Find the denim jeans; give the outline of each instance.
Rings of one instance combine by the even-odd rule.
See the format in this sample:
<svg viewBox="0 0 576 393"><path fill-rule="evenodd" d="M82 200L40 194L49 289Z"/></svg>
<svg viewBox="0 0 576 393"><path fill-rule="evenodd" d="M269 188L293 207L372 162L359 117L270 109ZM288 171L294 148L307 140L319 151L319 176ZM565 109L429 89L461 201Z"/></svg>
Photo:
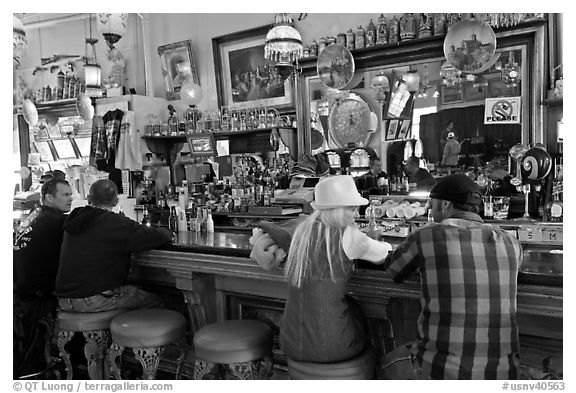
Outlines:
<svg viewBox="0 0 576 393"><path fill-rule="evenodd" d="M99 294L83 298L59 298L58 303L60 311L73 312L100 312L121 309L125 309L129 310L136 309L163 307L162 299L157 295L143 290L135 286L129 285L124 285L113 289L105 291Z"/></svg>
<svg viewBox="0 0 576 393"><path fill-rule="evenodd" d="M383 356L381 362L381 366L378 374L378 379L397 380L426 380L430 379L431 371L429 367L424 363L421 367L418 363L412 351L416 346L418 342L412 342L401 345Z"/></svg>

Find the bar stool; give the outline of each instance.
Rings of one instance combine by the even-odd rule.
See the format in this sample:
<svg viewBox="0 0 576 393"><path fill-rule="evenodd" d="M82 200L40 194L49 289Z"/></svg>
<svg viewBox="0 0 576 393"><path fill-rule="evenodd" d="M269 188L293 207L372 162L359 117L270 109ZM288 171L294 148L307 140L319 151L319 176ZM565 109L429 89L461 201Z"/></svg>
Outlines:
<svg viewBox="0 0 576 393"><path fill-rule="evenodd" d="M126 312L113 319L110 325L112 340L108 355L111 377L115 379L121 379L121 355L126 347L131 348L135 357L143 367L143 379L155 379L160 358L168 345L176 343L179 353L175 378L178 379L181 367L187 352L185 341L186 320L181 314L175 311L164 309L144 309ZM120 362L116 361L120 356Z"/></svg>
<svg viewBox="0 0 576 393"><path fill-rule="evenodd" d="M60 357L64 360L68 380L73 379L73 371L69 353L65 349L66 344L72 339L75 334L81 332L85 339L84 353L87 361L89 379L96 380L102 379L107 373L103 366L106 351L110 342L110 323L114 317L126 311L127 310L113 310L102 312L57 312L57 318L58 334L57 343Z"/></svg>
<svg viewBox="0 0 576 393"><path fill-rule="evenodd" d="M362 353L355 357L345 361L334 363L324 363L298 362L288 358L288 372L291 379L302 380L366 380L373 379L375 374L376 358L376 353L373 347L368 346Z"/></svg>
<svg viewBox="0 0 576 393"><path fill-rule="evenodd" d="M210 324L197 331L193 339L196 359L193 378L198 380L210 376L206 379L270 379L273 367L271 357L273 337L272 329L265 323L254 320L231 320Z"/></svg>

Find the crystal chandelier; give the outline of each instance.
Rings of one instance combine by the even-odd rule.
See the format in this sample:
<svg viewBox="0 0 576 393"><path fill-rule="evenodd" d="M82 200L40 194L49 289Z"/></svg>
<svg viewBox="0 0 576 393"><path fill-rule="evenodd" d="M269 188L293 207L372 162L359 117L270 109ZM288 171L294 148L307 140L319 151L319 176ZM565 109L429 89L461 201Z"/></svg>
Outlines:
<svg viewBox="0 0 576 393"><path fill-rule="evenodd" d="M24 50L26 49L27 45L27 40L26 35L22 21L15 15L13 15L13 64L16 69L19 68L21 60L24 54Z"/></svg>
<svg viewBox="0 0 576 393"><path fill-rule="evenodd" d="M521 74L519 65L515 61L513 52L510 52L508 61L505 65L501 71L501 78L504 83L509 86L516 87L521 79Z"/></svg>
<svg viewBox="0 0 576 393"><path fill-rule="evenodd" d="M265 58L271 61L276 62L275 66L282 79L286 79L292 72L297 65L298 61L303 55L302 39L300 34L294 27L293 21L286 13L276 14L274 25L266 35L265 48Z"/></svg>
<svg viewBox="0 0 576 393"><path fill-rule="evenodd" d="M98 26L98 30L104 37L110 49L114 49L114 44L120 40L120 39L126 32L128 21L128 14L124 13L99 13L97 17Z"/></svg>

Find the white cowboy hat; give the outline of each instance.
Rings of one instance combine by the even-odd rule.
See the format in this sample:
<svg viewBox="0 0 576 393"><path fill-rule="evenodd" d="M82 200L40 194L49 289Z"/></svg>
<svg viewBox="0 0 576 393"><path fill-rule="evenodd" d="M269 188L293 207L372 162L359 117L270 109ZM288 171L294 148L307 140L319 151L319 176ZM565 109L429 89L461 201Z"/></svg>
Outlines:
<svg viewBox="0 0 576 393"><path fill-rule="evenodd" d="M448 139L453 138L455 137L455 133L453 132L449 132L447 135L447 137Z"/></svg>
<svg viewBox="0 0 576 393"><path fill-rule="evenodd" d="M322 210L348 206L355 206L366 205L370 202L361 196L357 190L356 186L352 177L348 175L339 175L326 178L320 181L315 187L314 195L316 200L310 204L316 210Z"/></svg>

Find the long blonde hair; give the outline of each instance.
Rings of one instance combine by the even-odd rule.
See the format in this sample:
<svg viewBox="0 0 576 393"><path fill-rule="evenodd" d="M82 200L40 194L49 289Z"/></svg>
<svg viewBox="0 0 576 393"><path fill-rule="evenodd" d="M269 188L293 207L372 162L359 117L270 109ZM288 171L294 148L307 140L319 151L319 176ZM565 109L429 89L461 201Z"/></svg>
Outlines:
<svg viewBox="0 0 576 393"><path fill-rule="evenodd" d="M300 287L303 279L310 273L311 264L317 261L316 257L312 260L310 252L311 247L321 244L322 239L324 239L330 272L332 280L335 281L334 274L334 264L338 261L345 261L341 254L342 248L338 248L339 255L336 259L334 254L336 250L332 249L332 244L341 244L342 235L346 227L350 224L345 221L344 208L336 208L324 210L316 210L306 219L298 225L292 238L284 271L284 275L293 286ZM334 242L333 235L337 237ZM318 253L322 250L314 250Z"/></svg>

